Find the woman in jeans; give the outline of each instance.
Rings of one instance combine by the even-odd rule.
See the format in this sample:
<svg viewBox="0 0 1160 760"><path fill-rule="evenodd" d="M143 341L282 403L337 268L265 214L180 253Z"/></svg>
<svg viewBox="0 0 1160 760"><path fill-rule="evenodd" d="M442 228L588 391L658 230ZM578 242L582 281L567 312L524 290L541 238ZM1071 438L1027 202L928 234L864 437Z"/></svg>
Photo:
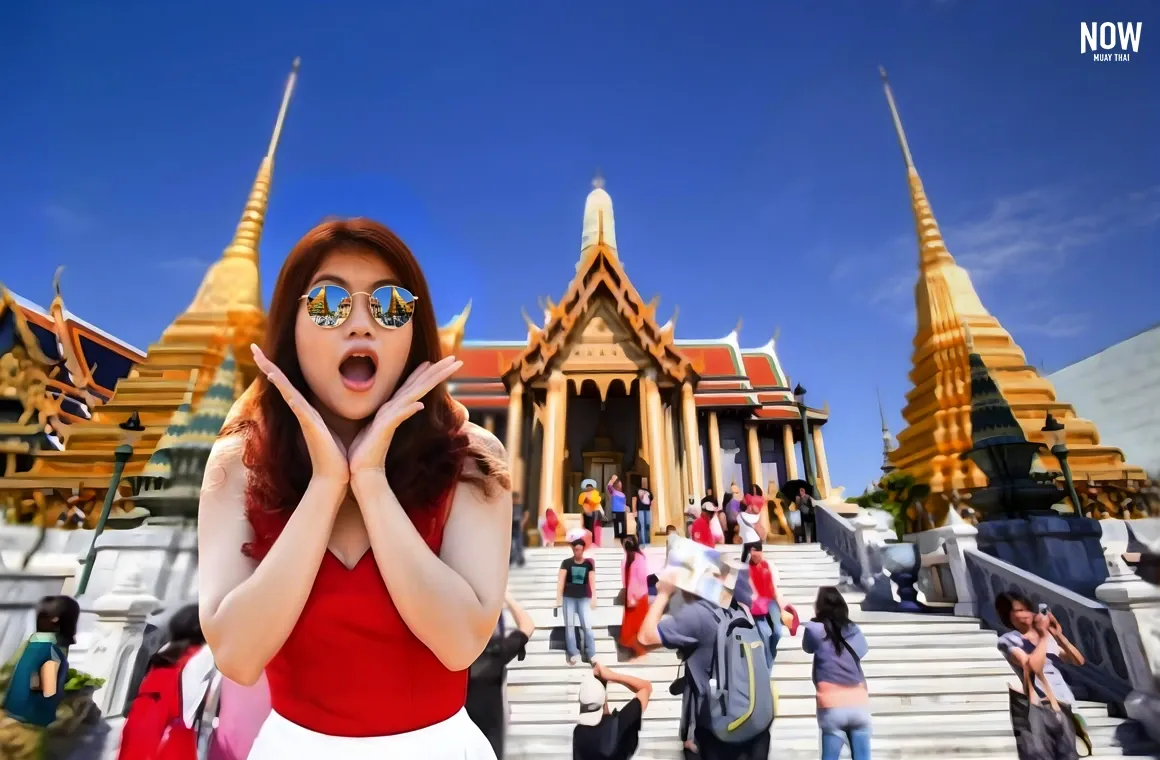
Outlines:
<svg viewBox="0 0 1160 760"><path fill-rule="evenodd" d="M847 603L835 587L821 587L818 592L815 604L815 617L804 625L803 651L813 654L813 679L816 689L817 719L821 734L821 760L838 760L844 743L849 742L852 760L870 760L871 718L869 708L869 698L861 662L868 650L868 645L859 627L850 621Z"/></svg>

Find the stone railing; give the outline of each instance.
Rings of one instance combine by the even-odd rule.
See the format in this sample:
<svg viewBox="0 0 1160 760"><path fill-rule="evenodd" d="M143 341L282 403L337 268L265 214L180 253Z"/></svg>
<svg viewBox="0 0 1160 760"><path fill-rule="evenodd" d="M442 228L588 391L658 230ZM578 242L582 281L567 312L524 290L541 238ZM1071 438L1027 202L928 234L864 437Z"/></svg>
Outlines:
<svg viewBox="0 0 1160 760"><path fill-rule="evenodd" d="M1142 537L1136 536L1133 527L1119 520L1102 521L1101 545L1106 565L1106 579L1094 590L1094 600L1010 564L976 548L976 527L961 523L923 532L913 537L923 553L923 565L939 575L939 585L946 601L953 602L956 614L982 618L992 629L1005 630L994 608L994 599L1001 592L1016 591L1051 608L1067 637L1080 649L1087 663L1079 668L1064 666L1066 676L1078 692L1098 701L1123 704L1128 716L1139 721L1154 739L1160 738L1160 588L1141 580L1124 562L1123 555Z"/></svg>
<svg viewBox="0 0 1160 760"><path fill-rule="evenodd" d="M857 586L865 592L866 598L862 606L866 609L886 610L898 608L899 600L884 564L890 545L880 528L878 522L863 510L848 520L820 502L815 502L815 511L818 543L839 562L845 581Z"/></svg>

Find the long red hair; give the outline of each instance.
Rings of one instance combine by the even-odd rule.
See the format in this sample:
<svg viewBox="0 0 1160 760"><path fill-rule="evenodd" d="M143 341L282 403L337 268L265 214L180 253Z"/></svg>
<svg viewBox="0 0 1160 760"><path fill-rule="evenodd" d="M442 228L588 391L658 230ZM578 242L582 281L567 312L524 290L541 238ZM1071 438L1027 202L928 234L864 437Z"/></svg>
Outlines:
<svg viewBox="0 0 1160 760"><path fill-rule="evenodd" d="M443 358L436 319L425 277L415 257L401 239L380 223L362 218L324 222L308 232L289 253L278 276L270 306L263 351L305 397L311 395L299 365L294 326L301 299L326 256L338 248L358 248L379 257L391 267L402 285L417 297L412 318L414 326L413 338L400 383L422 362ZM456 480L469 482L490 496L498 489L511 488L507 465L487 446L475 442L465 431L466 415L442 384L423 398L425 408L402 424L395 434L385 462L388 483L407 512L439 508ZM220 435L243 434L246 438L245 463L249 471L250 510L260 507L287 517L301 499L311 479L312 469L299 423L277 389L259 375L249 403L237 420L226 425Z"/></svg>

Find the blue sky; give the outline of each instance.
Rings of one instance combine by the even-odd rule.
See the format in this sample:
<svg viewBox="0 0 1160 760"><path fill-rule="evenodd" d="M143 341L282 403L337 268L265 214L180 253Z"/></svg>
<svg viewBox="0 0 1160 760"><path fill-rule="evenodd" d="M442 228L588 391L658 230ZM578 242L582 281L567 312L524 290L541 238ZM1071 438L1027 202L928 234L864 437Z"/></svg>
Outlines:
<svg viewBox="0 0 1160 760"><path fill-rule="evenodd" d="M285 252L304 231L327 215L370 215L397 229L423 260L443 320L474 299L468 338L520 338L524 330L518 306L563 293L579 253L582 207L595 167L602 167L615 204L620 254L639 291L661 295L662 319L679 303L678 335L720 337L743 318L742 344L760 345L780 326L779 355L790 377L808 387L812 404L830 403L827 447L833 478L856 492L876 471L880 455L876 387L896 433L908 383L917 254L901 161L876 71L888 68L918 166L952 252L971 271L984 302L1015 336L1033 364L1055 370L1160 321L1160 143L1160 9L1145 0L1098 2L923 0L813 4L667 1L336 3L245 3L61 2L0 5L0 226L0 280L28 299L48 303L55 266L67 264L63 288L71 311L144 348L187 305L204 270L228 242L269 135L289 63L298 54L304 63L279 154L261 264L268 293ZM1141 47L1129 63L1096 63L1078 53L1080 21L1143 21Z"/></svg>

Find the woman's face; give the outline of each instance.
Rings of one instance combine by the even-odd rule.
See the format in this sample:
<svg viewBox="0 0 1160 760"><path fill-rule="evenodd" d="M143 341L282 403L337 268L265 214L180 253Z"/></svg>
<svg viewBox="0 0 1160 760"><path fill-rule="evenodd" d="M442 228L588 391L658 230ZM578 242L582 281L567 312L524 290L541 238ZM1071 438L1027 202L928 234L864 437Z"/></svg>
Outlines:
<svg viewBox="0 0 1160 760"><path fill-rule="evenodd" d="M326 255L307 290L320 285L337 285L353 295L349 316L336 328L319 327L308 314L304 298L298 309L295 328L297 358L310 391L326 410L343 419L355 421L370 417L390 398L398 384L410 351L414 328L413 319L397 329L386 329L371 316L368 294L384 285L399 284L395 273L389 265L373 253L355 248L339 248Z"/></svg>
<svg viewBox="0 0 1160 760"><path fill-rule="evenodd" d="M1035 612L1019 601L1013 601L1012 604L1010 616L1012 627L1022 632L1031 628Z"/></svg>

